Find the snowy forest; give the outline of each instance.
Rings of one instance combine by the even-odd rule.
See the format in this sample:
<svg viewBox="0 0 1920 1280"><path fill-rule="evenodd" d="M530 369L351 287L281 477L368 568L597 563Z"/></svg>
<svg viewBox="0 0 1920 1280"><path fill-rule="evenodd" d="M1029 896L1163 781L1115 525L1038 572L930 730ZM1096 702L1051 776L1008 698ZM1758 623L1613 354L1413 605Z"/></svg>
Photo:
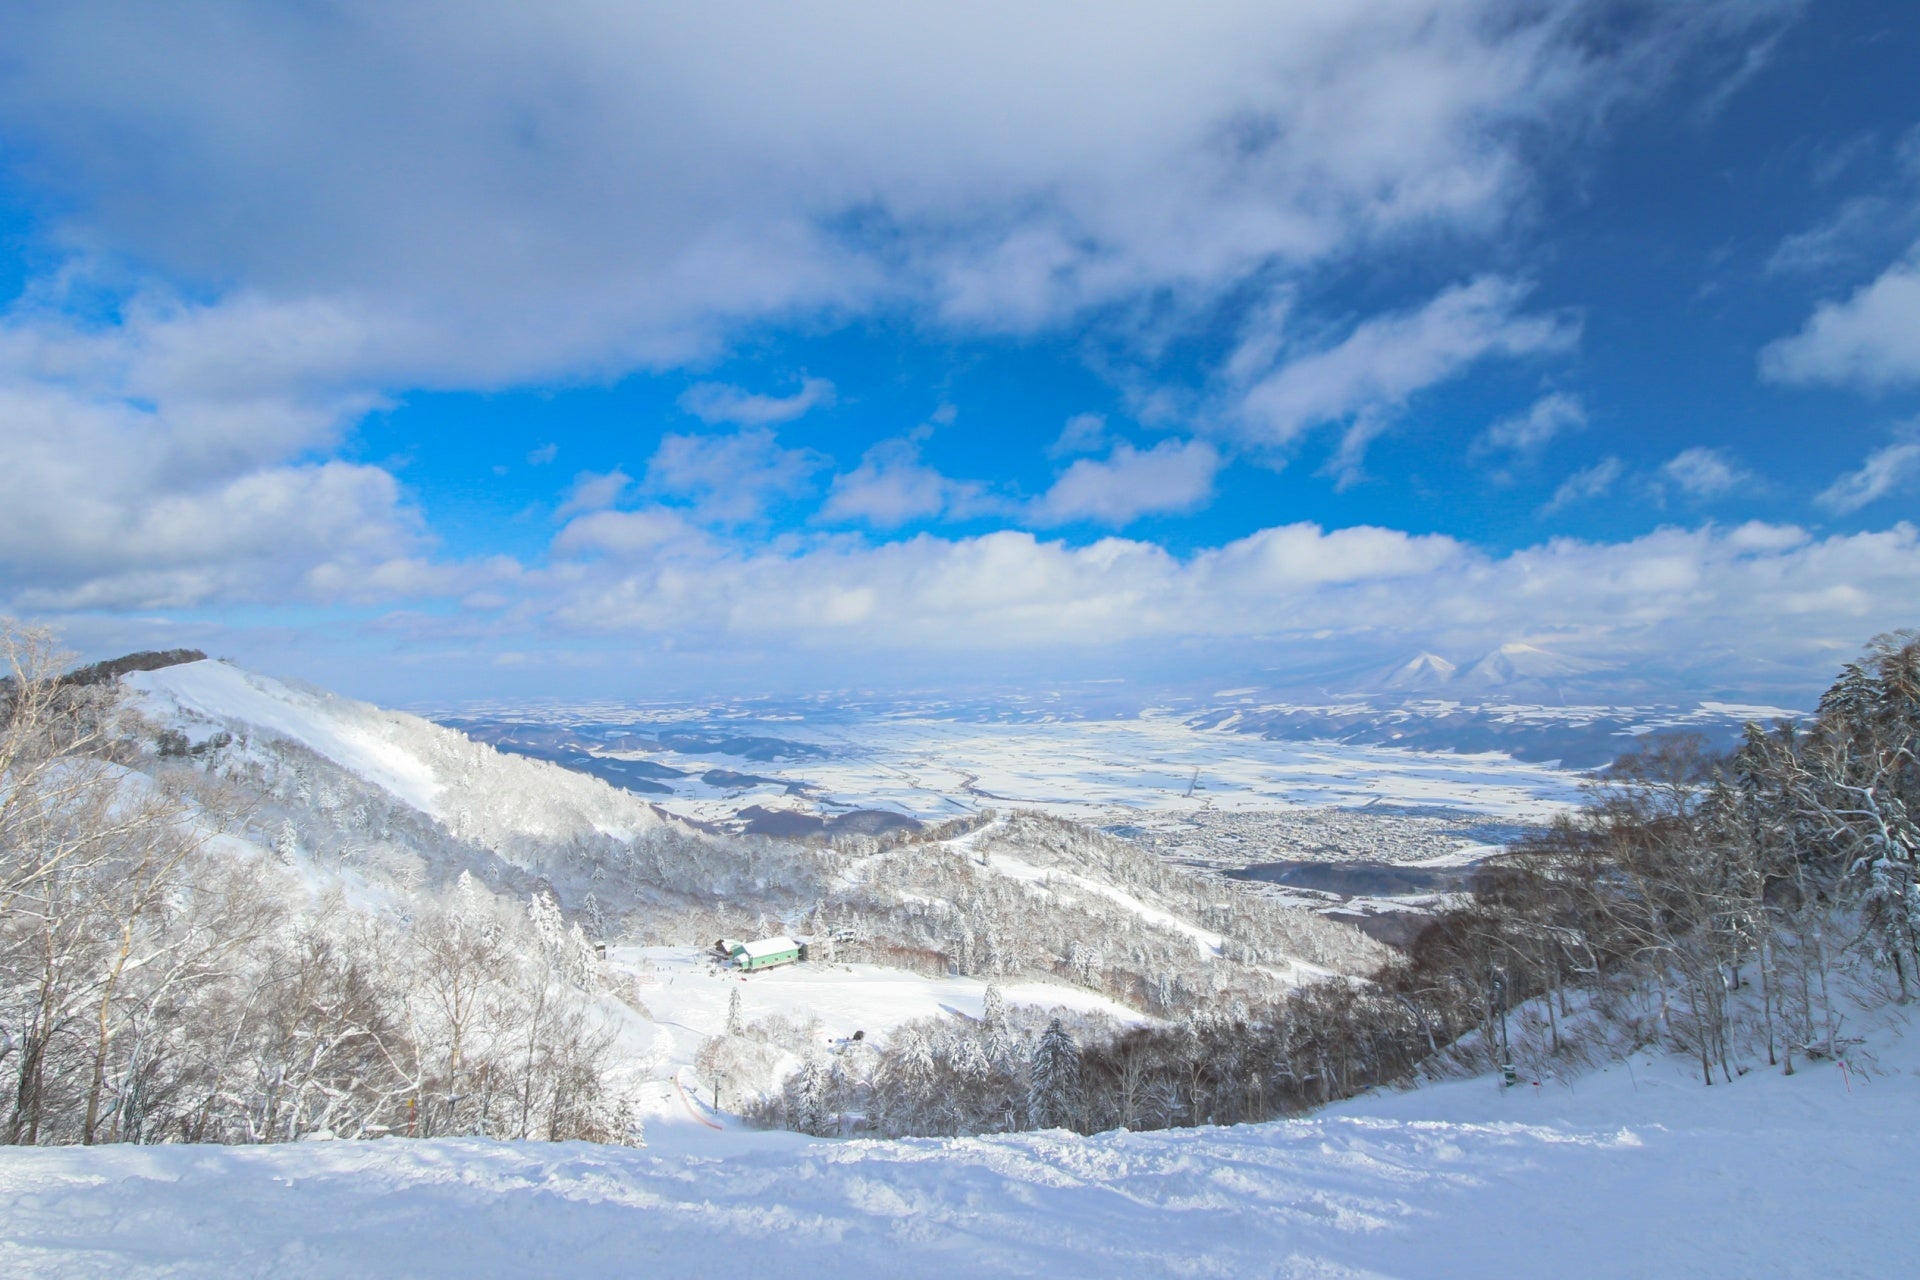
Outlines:
<svg viewBox="0 0 1920 1280"><path fill-rule="evenodd" d="M444 893L419 895L402 913L371 910L338 888L318 893L291 866L228 834L245 825L247 795L191 766L145 772L113 682L58 677L59 659L44 634L6 631L11 674L0 694L0 1071L0 1133L7 1143L264 1142L322 1136L470 1134L625 1142L638 1134L609 1081L605 1019L595 1002L594 956L577 923L569 926L550 897L533 895L516 910L463 873Z"/></svg>
<svg viewBox="0 0 1920 1280"><path fill-rule="evenodd" d="M1388 949L1354 927L1275 902L1244 883L1204 875L1166 862L1139 846L1078 823L1026 810L1001 819L989 809L966 824L979 833L969 842L949 842L960 823L909 835L839 842L838 867L855 869L851 885L834 890L807 919L812 934L832 940L844 956L991 978L1027 974L1058 976L1158 1016L1174 1017L1195 1006L1258 998L1300 961L1316 972L1364 976L1388 959ZM1151 904L1159 915L1142 915L1140 903ZM1031 879L1006 873L1009 862Z"/></svg>

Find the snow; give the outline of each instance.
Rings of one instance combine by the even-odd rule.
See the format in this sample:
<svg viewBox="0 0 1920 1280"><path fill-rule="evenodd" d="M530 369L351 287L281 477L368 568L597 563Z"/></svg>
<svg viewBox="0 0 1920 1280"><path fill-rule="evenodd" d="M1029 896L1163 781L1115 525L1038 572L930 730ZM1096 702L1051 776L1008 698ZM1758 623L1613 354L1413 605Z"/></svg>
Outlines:
<svg viewBox="0 0 1920 1280"><path fill-rule="evenodd" d="M1224 947L1224 937L1146 903L1122 890L1064 870L1039 867L1009 855L995 853L987 856L989 868L1000 874L1034 885L1066 883L1111 901L1145 921L1184 935L1193 940L1203 955L1220 955Z"/></svg>
<svg viewBox="0 0 1920 1280"><path fill-rule="evenodd" d="M650 1051L654 1075L669 1076L691 1067L701 1042L723 1031L730 994L737 989L742 994L742 1016L748 1021L776 1014L801 1022L817 1017L822 1041L841 1040L860 1030L876 1036L909 1021L932 1017L981 1018L987 982L971 977L932 978L902 970L866 964L844 964L818 960L745 974L713 963L711 955L694 947L610 947L607 965L632 980L635 995L660 1033ZM1146 1021L1137 1011L1086 989L1036 981L1013 981L999 986L1006 1003L1103 1013L1124 1024Z"/></svg>
<svg viewBox="0 0 1920 1280"><path fill-rule="evenodd" d="M10 1148L0 1152L0 1274L25 1277L532 1277L564 1274L711 1277L768 1270L858 1278L908 1275L1342 1277L1892 1276L1912 1266L1912 1205L1920 1186L1920 1053L1883 1028L1846 1076L1833 1064L1811 1064L1791 1079L1766 1070L1708 1090L1678 1060L1646 1058L1574 1081L1501 1091L1486 1078L1360 1099L1304 1119L1245 1127L1077 1138L1060 1132L960 1140L833 1141L659 1122L647 1150L458 1140L325 1143L249 1148Z"/></svg>
<svg viewBox="0 0 1920 1280"><path fill-rule="evenodd" d="M231 750L271 758L276 739L298 743L354 776L447 827L454 834L503 852L523 840L564 841L592 833L627 840L668 820L650 804L605 782L549 763L501 753L427 720L252 673L222 662L200 661L122 677L138 708L152 720L202 742L221 729L247 740Z"/></svg>
<svg viewBox="0 0 1920 1280"><path fill-rule="evenodd" d="M1806 713L1764 704L1754 704L1715 702L1701 702L1701 710L1730 719L1755 722L1766 726L1781 720L1801 720Z"/></svg>
<svg viewBox="0 0 1920 1280"><path fill-rule="evenodd" d="M276 681L221 662L208 660L173 666L158 671L130 673L122 679L152 717L168 724L182 720L181 711L207 722L240 721L301 744L431 816L442 817L437 801L443 788L430 766L395 742L392 723L400 716L320 691Z"/></svg>
<svg viewBox="0 0 1920 1280"><path fill-rule="evenodd" d="M933 1018L981 1019L988 982L964 976L934 978L881 966L818 960L748 973L716 963L711 953L694 947L610 947L605 967L640 1008L604 1001L620 1037L616 1050L649 1132L658 1139L660 1127L739 1130L739 1118L698 1101L712 1089L695 1065L702 1045L725 1029L730 998L737 990L744 1024L776 1016L798 1026L813 1025L813 1046L826 1053L858 1032L878 1038L907 1022ZM1103 1014L1124 1026L1152 1021L1121 1003L1084 989L1042 981L1011 981L998 984L1006 1004ZM787 1052L774 1067L775 1078L799 1068L802 1058ZM729 1082L733 1087L772 1087L778 1079Z"/></svg>
<svg viewBox="0 0 1920 1280"><path fill-rule="evenodd" d="M608 1002L624 1070L638 1082L651 1145L643 1150L462 1140L331 1142L260 1148L0 1148L0 1275L61 1277L719 1275L769 1270L848 1277L961 1274L1079 1276L1702 1276L1899 1274L1909 1266L1911 1206L1920 1187L1920 1049L1891 1023L1870 1029L1848 1072L1815 1062L1790 1079L1765 1070L1708 1090L1685 1061L1648 1058L1591 1075L1503 1091L1485 1078L1363 1098L1294 1122L1078 1139L1060 1132L957 1140L829 1141L753 1131L705 1106L694 1060L738 993L746 1022L777 1016L806 1027L822 1049L861 1030L875 1037L916 1018L981 1017L986 983L824 961L741 975L694 948L613 948L605 968L645 1012ZM1130 725L902 726L884 768L852 760L845 779L892 777L893 795L1037 796L1092 810L1131 801L1164 813L1207 802L1231 808L1425 796L1505 815L1563 804L1569 776L1504 760L1275 743L1150 721ZM231 723L299 742L427 812L480 810L492 830L617 824L645 806L590 779L492 753L426 723L206 662L128 678L148 708L197 736ZM1122 890L995 851L990 827L951 842L960 852L983 848L998 873L1099 895L1212 949L1220 938ZM1139 1023L1140 1014L1079 988L1027 981L1002 987L1008 1003L1092 1011Z"/></svg>
<svg viewBox="0 0 1920 1280"><path fill-rule="evenodd" d="M1428 858L1402 861L1396 865L1414 868L1433 868L1470 866L1502 852L1505 846L1494 844L1464 842L1455 850Z"/></svg>
<svg viewBox="0 0 1920 1280"><path fill-rule="evenodd" d="M637 1081L651 1145L645 1150L459 1140L322 1143L256 1148L0 1148L0 1276L721 1276L770 1270L849 1277L923 1275L1422 1277L1500 1275L1890 1275L1907 1270L1920 1172L1920 1049L1894 1021L1869 1029L1848 1070L1815 1062L1790 1079L1765 1070L1708 1090L1686 1062L1641 1056L1630 1066L1503 1091L1485 1078L1363 1098L1303 1119L1266 1125L1080 1138L1058 1133L884 1143L755 1132L704 1105L694 1063L702 1042L721 1031L736 991L747 1023L774 1016L808 1027L819 1046L924 1018L981 1017L986 983L823 961L742 975L695 948L613 947L605 970L645 1011L608 1001L624 1072ZM1572 775L1507 759L1265 741L1148 717L1140 721L1002 726L900 722L839 762L807 763L845 798L921 811L1018 801L1089 815L1127 804L1168 815L1207 805L1237 812L1391 797L1521 817L1553 812L1572 796ZM610 829L657 820L633 797L542 763L499 756L426 722L206 662L128 677L148 711L200 741L225 724L293 740L455 827L489 831ZM1215 950L1221 938L1115 887L990 851L988 865L1015 879L1092 892ZM1088 991L1039 981L1003 985L1008 1003L1096 1012L1137 1024L1142 1015ZM985 846L997 824L950 842L961 853ZM1426 859L1434 867L1482 855L1483 844Z"/></svg>

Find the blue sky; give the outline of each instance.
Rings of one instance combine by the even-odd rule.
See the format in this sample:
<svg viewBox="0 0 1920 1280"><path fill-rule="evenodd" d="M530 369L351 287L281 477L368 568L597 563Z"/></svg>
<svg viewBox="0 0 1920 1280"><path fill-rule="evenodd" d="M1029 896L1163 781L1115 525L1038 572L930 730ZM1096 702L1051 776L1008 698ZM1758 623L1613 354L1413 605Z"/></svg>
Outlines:
<svg viewBox="0 0 1920 1280"><path fill-rule="evenodd" d="M7 4L0 88L0 609L55 624L83 651L186 642L376 697L432 699L1121 675L1280 683L1322 671L1357 680L1427 649L1459 662L1524 642L1622 686L1719 693L1806 691L1875 631L1920 622L1920 84L1920 23L1907 4L1780 0L1499 0L911 9L893 4L634 10L619 5L93 4Z"/></svg>

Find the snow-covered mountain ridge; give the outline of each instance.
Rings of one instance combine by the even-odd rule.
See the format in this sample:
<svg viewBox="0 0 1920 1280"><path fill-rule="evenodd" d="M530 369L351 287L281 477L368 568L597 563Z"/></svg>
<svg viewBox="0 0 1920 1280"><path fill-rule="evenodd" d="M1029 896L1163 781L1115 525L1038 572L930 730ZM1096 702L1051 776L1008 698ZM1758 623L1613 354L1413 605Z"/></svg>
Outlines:
<svg viewBox="0 0 1920 1280"><path fill-rule="evenodd" d="M655 807L617 789L556 766L500 752L422 718L249 672L223 662L204 660L121 677L146 716L197 744L220 732L295 742L445 825L458 837L494 844L520 835L559 839L590 833L628 838L671 821Z"/></svg>
<svg viewBox="0 0 1920 1280"><path fill-rule="evenodd" d="M1434 689L1446 687L1483 691L1518 687L1536 691L1551 689L1558 683L1604 670L1603 664L1551 651L1525 642L1509 642L1489 651L1465 666L1430 652L1422 652L1385 674L1377 683L1383 689Z"/></svg>
<svg viewBox="0 0 1920 1280"><path fill-rule="evenodd" d="M1289 741L1314 740L1361 745L1383 745L1420 752L1501 753L1517 761L1548 762L1569 770L1601 768L1658 735L1694 734L1716 749L1729 749L1739 741L1745 723L1803 719L1805 712L1756 703L1706 701L1683 705L1638 705L1597 702L1528 702L1444 684L1410 683L1392 687L1392 691L1318 699L1278 700L1250 691L1187 715L1190 726Z"/></svg>

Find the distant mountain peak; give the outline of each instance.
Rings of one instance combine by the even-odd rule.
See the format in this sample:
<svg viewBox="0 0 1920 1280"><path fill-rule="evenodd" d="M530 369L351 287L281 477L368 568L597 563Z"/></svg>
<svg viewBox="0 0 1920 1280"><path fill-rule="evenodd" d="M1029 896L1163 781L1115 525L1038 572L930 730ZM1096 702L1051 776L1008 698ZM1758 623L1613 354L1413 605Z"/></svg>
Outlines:
<svg viewBox="0 0 1920 1280"><path fill-rule="evenodd" d="M1453 662L1431 652L1423 651L1391 672L1383 682L1384 687L1392 689L1428 688L1450 683L1456 676L1459 670Z"/></svg>
<svg viewBox="0 0 1920 1280"><path fill-rule="evenodd" d="M1480 658L1461 677L1464 682L1480 686L1495 687L1527 681L1551 680L1586 674L1599 669L1601 664L1555 652L1524 642L1507 642Z"/></svg>

